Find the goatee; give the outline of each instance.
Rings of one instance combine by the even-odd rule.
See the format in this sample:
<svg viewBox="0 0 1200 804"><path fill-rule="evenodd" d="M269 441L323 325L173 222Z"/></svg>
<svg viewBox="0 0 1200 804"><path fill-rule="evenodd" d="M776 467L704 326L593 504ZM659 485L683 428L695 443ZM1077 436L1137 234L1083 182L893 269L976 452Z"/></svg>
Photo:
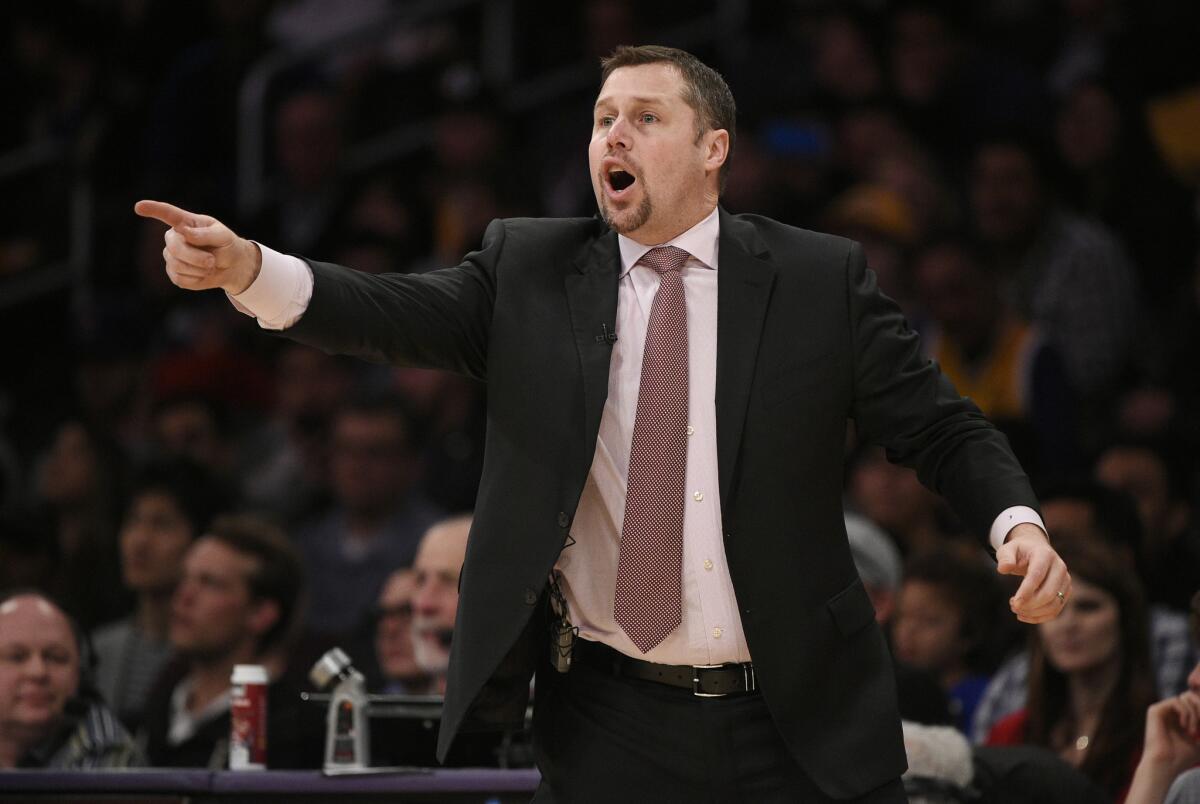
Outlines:
<svg viewBox="0 0 1200 804"><path fill-rule="evenodd" d="M647 223L652 211L652 205L649 197L643 190L643 198L630 217L620 221L609 205L607 198L602 195L600 205L602 219L615 231L620 234L625 234L639 229Z"/></svg>

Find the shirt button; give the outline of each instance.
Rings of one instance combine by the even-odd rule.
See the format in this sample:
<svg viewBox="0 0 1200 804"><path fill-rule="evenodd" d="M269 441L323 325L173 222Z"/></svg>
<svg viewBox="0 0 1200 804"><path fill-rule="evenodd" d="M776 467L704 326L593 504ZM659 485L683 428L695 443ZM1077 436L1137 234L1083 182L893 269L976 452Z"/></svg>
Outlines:
<svg viewBox="0 0 1200 804"><path fill-rule="evenodd" d="M722 636L723 630L719 627L714 627L712 630L712 635L714 639L718 639Z"/></svg>
<svg viewBox="0 0 1200 804"><path fill-rule="evenodd" d="M694 435L695 431L694 427L690 425L689 424L686 428L686 433L689 437L690 436Z"/></svg>
<svg viewBox="0 0 1200 804"><path fill-rule="evenodd" d="M565 528L569 526L570 522L569 516L565 513L567 512L560 511L557 516L557 523L560 528Z"/></svg>
<svg viewBox="0 0 1200 804"><path fill-rule="evenodd" d="M712 570L714 565L711 560L706 559L703 563L704 570Z"/></svg>
<svg viewBox="0 0 1200 804"><path fill-rule="evenodd" d="M703 492L697 491L692 495L695 501L699 502L703 500Z"/></svg>

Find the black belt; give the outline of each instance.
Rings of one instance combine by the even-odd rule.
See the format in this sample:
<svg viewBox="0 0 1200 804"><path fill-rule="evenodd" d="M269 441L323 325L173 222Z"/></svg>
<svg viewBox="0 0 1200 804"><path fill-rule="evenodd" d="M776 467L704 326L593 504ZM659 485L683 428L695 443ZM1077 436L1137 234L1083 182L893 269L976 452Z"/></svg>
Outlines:
<svg viewBox="0 0 1200 804"><path fill-rule="evenodd" d="M629 657L602 643L578 638L573 647L572 660L615 676L640 679L689 690L697 697L720 697L758 693L758 688L752 663L730 663L715 665L683 666L652 663Z"/></svg>

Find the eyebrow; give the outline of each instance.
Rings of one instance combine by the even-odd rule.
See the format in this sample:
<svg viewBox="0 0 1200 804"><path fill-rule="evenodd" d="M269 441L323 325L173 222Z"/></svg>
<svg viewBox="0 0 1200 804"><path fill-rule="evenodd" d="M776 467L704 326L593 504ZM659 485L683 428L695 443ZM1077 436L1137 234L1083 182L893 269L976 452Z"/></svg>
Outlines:
<svg viewBox="0 0 1200 804"><path fill-rule="evenodd" d="M650 96L637 96L627 99L636 104L657 104L669 100L670 96L665 94L661 94ZM603 103L613 103L611 96L601 96L595 103L594 108L598 108Z"/></svg>

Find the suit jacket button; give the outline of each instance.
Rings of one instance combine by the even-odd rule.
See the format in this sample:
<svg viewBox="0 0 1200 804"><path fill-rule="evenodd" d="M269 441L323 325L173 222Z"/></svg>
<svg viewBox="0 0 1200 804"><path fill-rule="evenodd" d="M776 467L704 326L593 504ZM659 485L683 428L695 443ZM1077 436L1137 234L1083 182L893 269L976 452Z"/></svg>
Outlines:
<svg viewBox="0 0 1200 804"><path fill-rule="evenodd" d="M570 524L570 517L565 513L567 512L560 511L557 516L557 523L560 528L567 528Z"/></svg>
<svg viewBox="0 0 1200 804"><path fill-rule="evenodd" d="M526 587L524 594L524 599L526 604L532 606L536 604L538 600L538 593L531 587Z"/></svg>

